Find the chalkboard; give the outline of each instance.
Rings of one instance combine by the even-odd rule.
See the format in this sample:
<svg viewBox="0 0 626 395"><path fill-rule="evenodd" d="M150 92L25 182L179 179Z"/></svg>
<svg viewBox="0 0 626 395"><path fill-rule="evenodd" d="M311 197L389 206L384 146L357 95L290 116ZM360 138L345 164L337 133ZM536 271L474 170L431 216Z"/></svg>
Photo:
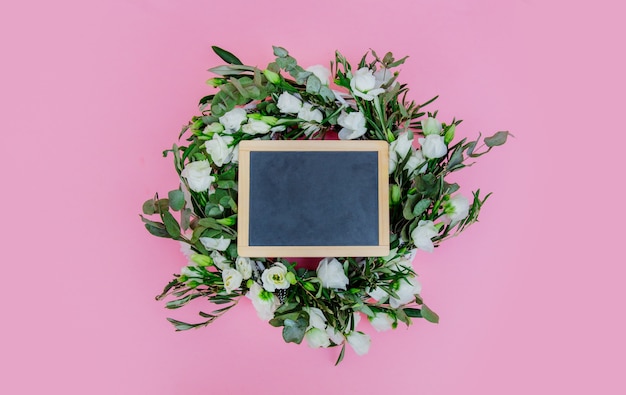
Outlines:
<svg viewBox="0 0 626 395"><path fill-rule="evenodd" d="M381 141L322 141L316 140L280 141L242 141L239 145L239 183L238 252L241 256L262 257L386 256L389 251L388 184L388 143Z"/></svg>

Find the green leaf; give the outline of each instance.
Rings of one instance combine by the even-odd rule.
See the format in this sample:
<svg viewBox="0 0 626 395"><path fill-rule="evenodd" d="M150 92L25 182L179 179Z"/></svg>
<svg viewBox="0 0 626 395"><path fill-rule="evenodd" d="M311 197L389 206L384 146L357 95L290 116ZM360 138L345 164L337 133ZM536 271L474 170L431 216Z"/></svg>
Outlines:
<svg viewBox="0 0 626 395"><path fill-rule="evenodd" d="M433 311L424 304L422 306L421 313L422 317L428 321L432 323L438 323L439 321L439 316Z"/></svg>
<svg viewBox="0 0 626 395"><path fill-rule="evenodd" d="M405 314L409 317L414 318L422 318L422 314L420 309L412 308L404 308L403 310Z"/></svg>
<svg viewBox="0 0 626 395"><path fill-rule="evenodd" d="M282 58L288 56L288 51L281 47L275 46L273 46L273 51L274 55Z"/></svg>
<svg viewBox="0 0 626 395"><path fill-rule="evenodd" d="M148 232L157 237L170 238L169 234L166 230L163 224L159 224L162 226L159 226L153 225L157 223L146 223L145 226L148 231Z"/></svg>
<svg viewBox="0 0 626 395"><path fill-rule="evenodd" d="M308 77L306 87L306 91L307 93L318 94L321 88L322 87L321 82L315 75L312 75Z"/></svg>
<svg viewBox="0 0 626 395"><path fill-rule="evenodd" d="M513 136L507 131L500 131L490 137L485 138L484 140L485 144L489 147L499 146L504 145L509 135Z"/></svg>
<svg viewBox="0 0 626 395"><path fill-rule="evenodd" d="M181 210L184 206L185 205L185 201L183 192L180 190L173 190L168 193L169 205L172 209L172 210L177 211Z"/></svg>
<svg viewBox="0 0 626 395"><path fill-rule="evenodd" d="M149 199L143 203L142 210L143 213L147 215L151 215L156 213L157 212L157 208L155 204L154 199Z"/></svg>
<svg viewBox="0 0 626 395"><path fill-rule="evenodd" d="M288 343L291 342L298 344L300 344L304 337L306 329L308 325L308 321L303 317L299 317L296 321L289 319L285 319L284 323L284 327L282 333L284 341Z"/></svg>
<svg viewBox="0 0 626 395"><path fill-rule="evenodd" d="M345 355L345 351L346 347L345 342L342 346L342 348L337 360L335 364L336 367L343 359Z"/></svg>
<svg viewBox="0 0 626 395"><path fill-rule="evenodd" d="M216 46L212 46L213 51L218 55L221 59L230 64L243 65L243 64L236 56L229 52L223 49Z"/></svg>
<svg viewBox="0 0 626 395"><path fill-rule="evenodd" d="M431 204L432 200L427 198L421 200L417 203L413 209L413 214L415 217L419 217L420 215L426 211Z"/></svg>
<svg viewBox="0 0 626 395"><path fill-rule="evenodd" d="M169 211L167 211L162 213L162 218L164 222L167 232L172 238L177 239L180 237L180 227L177 221Z"/></svg>

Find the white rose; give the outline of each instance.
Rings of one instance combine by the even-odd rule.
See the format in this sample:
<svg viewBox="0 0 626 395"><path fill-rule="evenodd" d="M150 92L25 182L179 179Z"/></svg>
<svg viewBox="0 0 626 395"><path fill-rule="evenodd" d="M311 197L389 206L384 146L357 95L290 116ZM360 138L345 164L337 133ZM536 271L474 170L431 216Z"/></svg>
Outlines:
<svg viewBox="0 0 626 395"><path fill-rule="evenodd" d="M346 285L348 285L349 281L343 270L343 267L337 259L333 258L324 258L319 264L317 270L317 276L320 280L323 287L346 290Z"/></svg>
<svg viewBox="0 0 626 395"><path fill-rule="evenodd" d="M238 289L241 285L243 278L240 272L232 268L228 268L222 272L222 277L225 289L229 294L234 290Z"/></svg>
<svg viewBox="0 0 626 395"><path fill-rule="evenodd" d="M434 225L433 221L427 220L420 220L417 227L411 232L411 237L414 243L417 248L424 251L431 252L434 250L434 245L432 241L432 238L438 235L438 232Z"/></svg>
<svg viewBox="0 0 626 395"><path fill-rule="evenodd" d="M251 135L262 134L267 134L270 130L271 126L260 120L250 119L247 123L242 126L242 131L247 134Z"/></svg>
<svg viewBox="0 0 626 395"><path fill-rule="evenodd" d="M236 108L229 111L219 118L219 122L223 125L226 130L231 132L239 130L241 124L246 120L247 116L246 111L241 108Z"/></svg>
<svg viewBox="0 0 626 395"><path fill-rule="evenodd" d="M250 288L249 292L245 295L251 300L259 318L263 320L269 320L274 317L274 313L280 304L278 297L271 293L264 290L258 283L254 282Z"/></svg>
<svg viewBox="0 0 626 395"><path fill-rule="evenodd" d="M422 131L425 137L426 136L431 135L431 134L440 135L442 130L442 124L437 119L430 117L426 118L428 119L422 120L421 121Z"/></svg>
<svg viewBox="0 0 626 395"><path fill-rule="evenodd" d="M304 307L303 310L309 314L309 328L317 328L322 330L326 328L326 318L323 313L319 308L311 307Z"/></svg>
<svg viewBox="0 0 626 395"><path fill-rule="evenodd" d="M278 262L269 268L264 270L261 277L262 279L264 289L270 292L273 292L277 289L285 289L289 288L290 284L286 278L287 270L285 266L282 263Z"/></svg>
<svg viewBox="0 0 626 395"><path fill-rule="evenodd" d="M326 328L326 332L332 342L338 345L343 343L345 339L345 336L339 331L336 328L329 326Z"/></svg>
<svg viewBox="0 0 626 395"><path fill-rule="evenodd" d="M355 72L350 82L351 91L354 95L362 98L368 101L372 101L375 97L384 92L384 89L380 88L376 88L376 79L371 70L364 66Z"/></svg>
<svg viewBox="0 0 626 395"><path fill-rule="evenodd" d="M186 179L190 189L196 192L203 192L209 189L210 186L214 179L211 175L211 166L208 160L202 160L189 163L185 166L180 175Z"/></svg>
<svg viewBox="0 0 626 395"><path fill-rule="evenodd" d="M321 82L324 85L329 85L329 81L330 79L331 73L329 69L321 65L314 65L307 68L306 71L313 73Z"/></svg>
<svg viewBox="0 0 626 395"><path fill-rule="evenodd" d="M410 152L412 148L412 140L408 140L408 133L403 133L398 136L399 137L390 144L389 149L389 174L394 172L398 162L402 162Z"/></svg>
<svg viewBox="0 0 626 395"><path fill-rule="evenodd" d="M355 139L361 136L367 132L366 124L366 120L363 114L357 111L358 112L345 113L344 111L338 118L338 123L342 128L339 133L338 137L342 140L348 140Z"/></svg>
<svg viewBox="0 0 626 395"><path fill-rule="evenodd" d="M233 137L227 135L223 137L219 134L215 134L212 140L206 141L204 145L207 152L215 164L220 167L228 163L232 160L233 148L228 146L233 142Z"/></svg>
<svg viewBox="0 0 626 395"><path fill-rule="evenodd" d="M464 219L468 216L469 210L470 205L468 199L464 196L460 195L456 195L449 200L445 205L444 211L452 223L458 222Z"/></svg>
<svg viewBox="0 0 626 395"><path fill-rule="evenodd" d="M252 277L252 266L249 258L243 257L237 257L235 264L236 269L241 273L243 279L246 280Z"/></svg>
<svg viewBox="0 0 626 395"><path fill-rule="evenodd" d="M439 158L445 156L447 153L447 147L444 141L444 137L439 135L432 134L427 136L424 138L419 138L419 143L420 143L423 155L427 158Z"/></svg>
<svg viewBox="0 0 626 395"><path fill-rule="evenodd" d="M213 260L214 265L220 269L221 270L225 270L231 267L229 263L225 257L217 251L212 251L210 255L210 256Z"/></svg>
<svg viewBox="0 0 626 395"><path fill-rule="evenodd" d="M300 110L302 106L302 101L296 97L284 91L279 97L277 102L277 106L282 113L289 114L297 114Z"/></svg>
<svg viewBox="0 0 626 395"><path fill-rule="evenodd" d="M427 169L427 165L423 164L428 161L424 157L421 150L414 150L411 155L404 168L408 173L410 178L417 170L417 174L424 174Z"/></svg>
<svg viewBox="0 0 626 395"><path fill-rule="evenodd" d="M212 250L225 251L230 244L231 240L223 238L224 237L216 238L200 237L199 240L204 246L207 250Z"/></svg>
<svg viewBox="0 0 626 395"><path fill-rule="evenodd" d="M392 317L388 314L383 312L375 313L374 317L368 317L369 320L373 328L379 332L388 330L393 328L394 321Z"/></svg>
<svg viewBox="0 0 626 395"><path fill-rule="evenodd" d="M401 306L414 300L415 299L415 295L421 293L421 285L415 277L411 276L406 280L401 280L395 285L399 288L394 292L397 294L397 298L391 296L389 302L392 308L397 308Z"/></svg>
<svg viewBox="0 0 626 395"><path fill-rule="evenodd" d="M367 354L368 351L371 344L371 340L368 335L358 331L354 331L346 336L346 339L353 349L357 355L361 356Z"/></svg>
<svg viewBox="0 0 626 395"><path fill-rule="evenodd" d="M314 327L306 331L305 338L309 347L314 348L318 348L322 347L325 348L330 346L330 338L326 331Z"/></svg>

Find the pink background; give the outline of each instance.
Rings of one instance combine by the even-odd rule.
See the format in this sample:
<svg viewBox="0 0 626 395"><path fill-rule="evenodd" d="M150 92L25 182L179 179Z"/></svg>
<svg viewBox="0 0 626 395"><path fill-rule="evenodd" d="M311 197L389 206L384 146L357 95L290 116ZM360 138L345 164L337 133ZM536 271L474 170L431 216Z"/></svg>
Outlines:
<svg viewBox="0 0 626 395"><path fill-rule="evenodd" d="M59 1L4 1L0 7L0 77L2 202L0 392L8 394L299 394L330 393L493 394L624 394L625 357L623 221L624 88L624 7L620 1L459 0L315 1L213 1L135 0ZM456 131L463 138L509 129L517 138L482 159L458 178L466 195L477 187L495 193L483 210L480 223L431 254L419 253L415 263L427 302L442 316L439 326L420 321L410 328L377 334L366 322L362 329L374 337L370 354L359 358L350 349L342 366L332 367L338 350L315 350L282 342L280 331L259 321L247 300L207 329L176 334L165 318L173 315L152 299L185 261L176 244L149 236L138 219L141 203L155 192L165 193L177 184L171 161L161 157L188 118L196 113L196 102L206 91L207 68L219 63L208 47L218 45L234 52L245 62L264 66L272 59L271 44L287 47L303 66L328 62L337 48L355 62L366 49L411 56L400 74L419 101L441 94L435 105L444 120L456 116L466 121ZM193 319L197 305L172 316Z"/></svg>

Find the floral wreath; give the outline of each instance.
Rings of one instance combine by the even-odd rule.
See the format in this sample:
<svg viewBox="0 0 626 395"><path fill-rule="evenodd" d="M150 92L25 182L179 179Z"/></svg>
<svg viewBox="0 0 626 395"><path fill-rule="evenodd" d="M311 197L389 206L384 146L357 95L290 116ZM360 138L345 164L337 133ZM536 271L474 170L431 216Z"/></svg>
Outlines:
<svg viewBox="0 0 626 395"><path fill-rule="evenodd" d="M437 112L423 112L423 108L437 97L419 105L406 99L407 86L396 81L399 73L391 70L405 63L406 57L397 60L388 52L382 59L373 51L366 52L355 70L338 51L329 68L317 65L304 69L283 48L273 47L276 60L263 69L245 65L233 54L218 47L212 47L216 54L228 64L209 69L218 76L206 82L218 92L201 98L199 105L201 113L183 127L178 139L186 137L184 145L175 145L162 155L173 154L175 167L180 177L180 187L169 192L167 198L154 197L143 204L143 214L160 216L160 222L141 216L147 230L153 235L179 241L189 261L156 299L170 298L165 307L175 310L200 297L223 307L209 313L199 312L203 322L189 323L168 318L178 331L206 326L235 306L244 295L250 299L259 317L275 327L281 327L284 342L302 343L303 339L313 348L342 346L337 363L343 359L347 343L360 355L367 353L371 344L370 336L356 329L362 313L379 332L396 327L399 321L409 326L415 317L436 323L439 319L420 297L421 286L411 265L417 249L431 253L437 245L464 230L478 219L479 212L489 195L482 197L476 190L471 201L457 193L460 185L444 181L447 175L471 165L465 159L478 157L506 142L509 132L500 132L482 140L452 142L460 119L445 123L437 119ZM238 147L239 141L254 139L270 140L321 139L327 137L349 140L359 139L382 140L389 142L389 164L390 254L385 257L328 257L321 260L316 270L308 270L281 258L250 258L238 256L236 247ZM414 148L414 140L419 141L419 149Z"/></svg>

